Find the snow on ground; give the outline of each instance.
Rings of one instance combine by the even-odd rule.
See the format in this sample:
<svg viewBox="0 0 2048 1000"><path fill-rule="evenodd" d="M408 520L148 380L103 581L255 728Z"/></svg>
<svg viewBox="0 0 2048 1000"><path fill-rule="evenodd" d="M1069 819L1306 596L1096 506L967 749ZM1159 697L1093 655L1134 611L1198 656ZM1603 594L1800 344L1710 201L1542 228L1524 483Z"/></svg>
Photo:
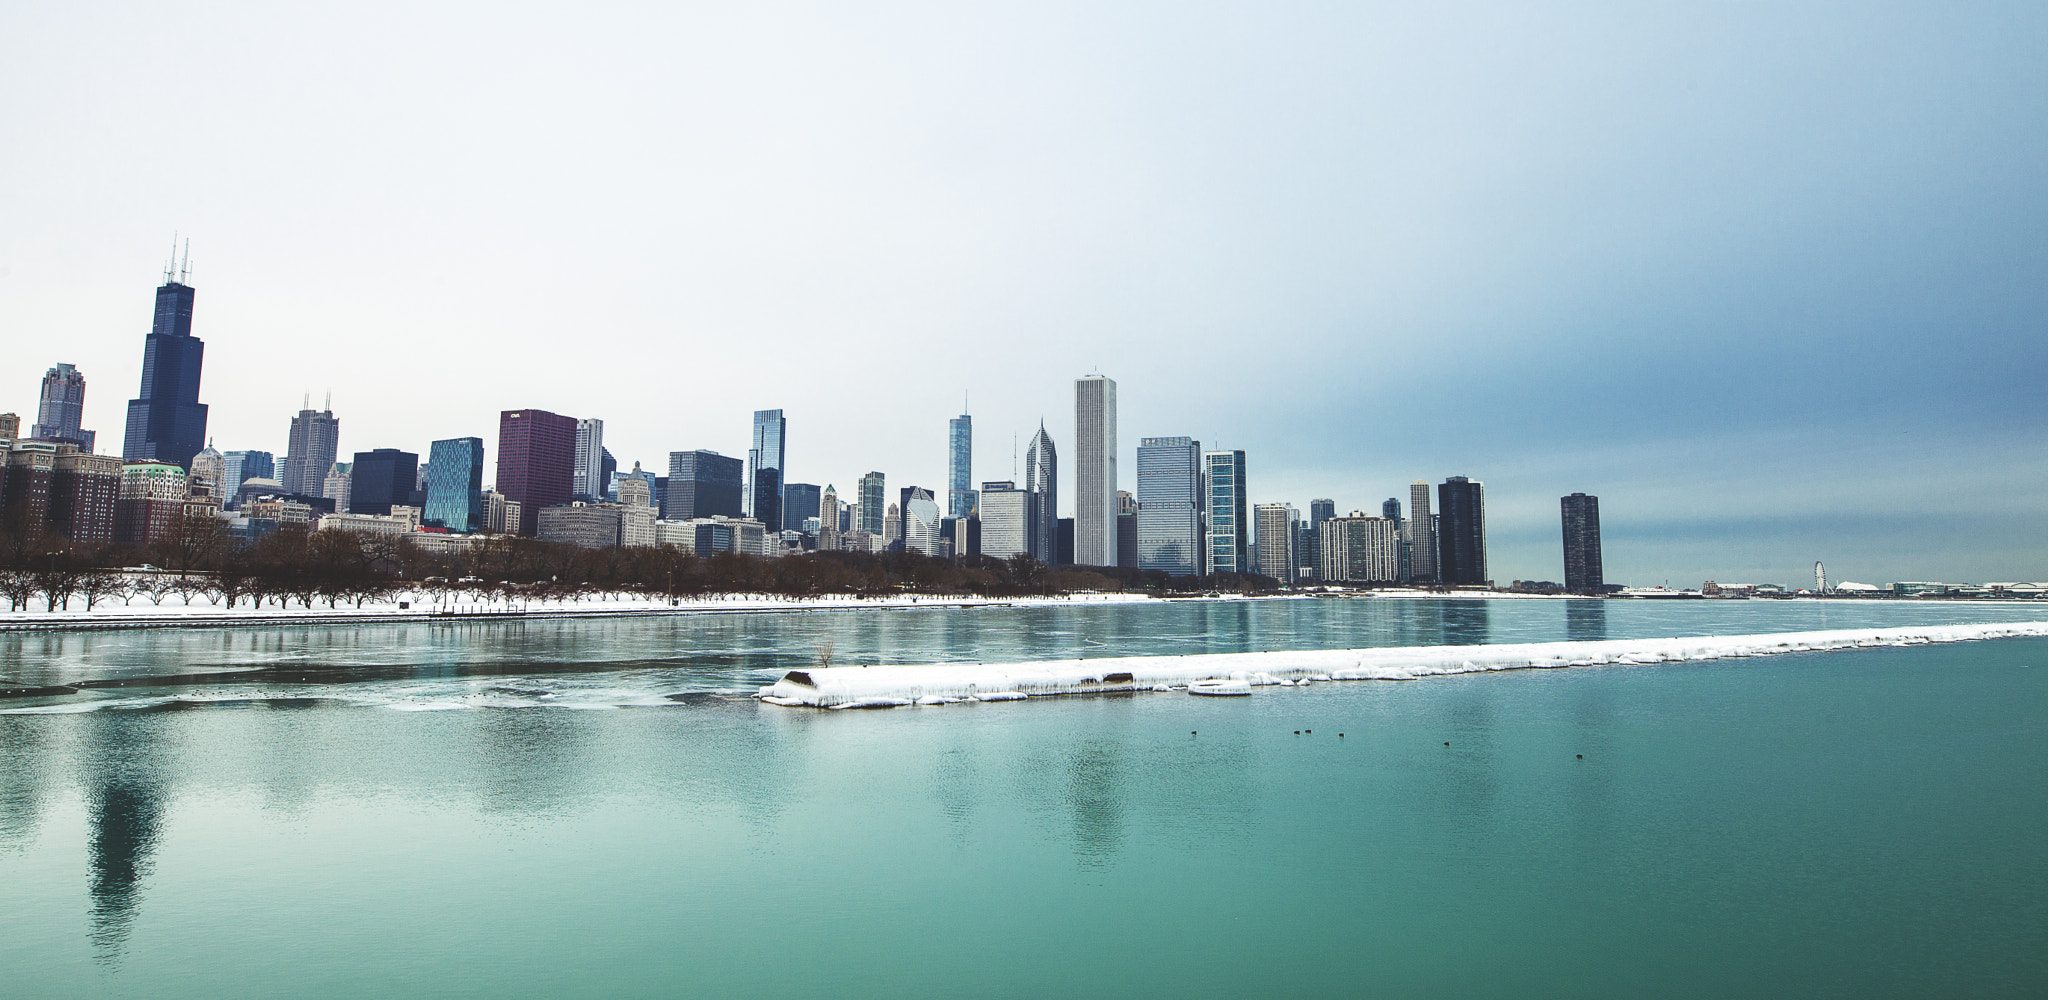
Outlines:
<svg viewBox="0 0 2048 1000"><path fill-rule="evenodd" d="M760 700L774 705L839 709L946 704L961 701L1017 700L1036 696L1184 688L1200 681L1239 681L1257 686L1290 685L1336 680L1412 680L1428 676L1484 671L1619 664L1644 664L2024 636L2048 636L2048 622L1802 632L1733 636L1240 653L1104 658L1026 663L831 667L794 671L758 692Z"/></svg>
<svg viewBox="0 0 2048 1000"><path fill-rule="evenodd" d="M572 617L674 613L1025 605L1049 603L1112 603L1150 600L1141 594L1078 594L1055 597L1016 597L994 598L905 594L886 597L823 595L798 598L771 594L709 595L676 599L633 593L584 594L581 599L514 600L458 594L442 597L427 591L402 592L387 600L366 601L360 609L343 600L330 609L324 599L314 599L311 609L294 602L283 608L273 601L255 609L246 599L232 610L195 592L189 599L174 593L153 604L148 597L102 600L88 613L83 597L72 597L70 611L45 612L39 602L32 610L0 612L0 630L53 626L82 627L103 626L270 624L316 621L321 622L423 619L451 615L519 617Z"/></svg>

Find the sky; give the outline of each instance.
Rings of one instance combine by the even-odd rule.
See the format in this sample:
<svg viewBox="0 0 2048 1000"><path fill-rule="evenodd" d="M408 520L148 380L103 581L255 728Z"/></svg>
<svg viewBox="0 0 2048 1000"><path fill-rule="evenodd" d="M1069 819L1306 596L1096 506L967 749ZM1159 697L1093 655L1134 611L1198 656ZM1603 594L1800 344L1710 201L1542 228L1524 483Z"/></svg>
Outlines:
<svg viewBox="0 0 2048 1000"><path fill-rule="evenodd" d="M976 480L1012 478L1012 453L1045 421L1072 484L1073 379L1098 370L1119 382L1123 487L1140 437L1184 435L1247 452L1251 499L1374 511L1413 480L1465 475L1486 483L1491 576L1560 580L1559 495L1600 495L1610 583L1805 582L1820 559L1835 580L2048 580L2048 7L2038 3L1182 3L872 4L0 4L0 408L32 416L42 371L69 361L89 380L85 423L115 452L172 234L188 239L215 445L284 452L290 415L331 391L345 452L494 434L499 410L530 407L606 420L606 444L626 468L698 447L744 456L753 409L786 411L790 480L851 487L872 468L897 485L943 486L947 420L969 407L976 426Z"/></svg>

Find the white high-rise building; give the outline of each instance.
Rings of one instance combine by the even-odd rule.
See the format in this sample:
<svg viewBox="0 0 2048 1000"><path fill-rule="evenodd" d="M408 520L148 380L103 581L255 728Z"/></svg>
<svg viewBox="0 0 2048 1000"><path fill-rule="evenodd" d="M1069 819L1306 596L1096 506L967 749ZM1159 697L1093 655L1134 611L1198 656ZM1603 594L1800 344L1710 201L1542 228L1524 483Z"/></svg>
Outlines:
<svg viewBox="0 0 2048 1000"><path fill-rule="evenodd" d="M1347 517L1326 519L1318 526L1317 537L1320 549L1317 558L1318 575L1327 582L1385 584L1399 580L1401 533L1397 520L1381 516L1369 516L1361 511L1354 511Z"/></svg>
<svg viewBox="0 0 2048 1000"><path fill-rule="evenodd" d="M1104 375L1089 375L1076 380L1075 504L1074 559L1077 565L1112 566L1117 562L1117 505L1118 473L1116 383Z"/></svg>
<svg viewBox="0 0 2048 1000"><path fill-rule="evenodd" d="M1020 489L1011 481L984 482L980 495L980 554L994 558L1007 559L1017 555L1037 555L1038 547L1036 543L1038 495L1032 491Z"/></svg>
<svg viewBox="0 0 2048 1000"><path fill-rule="evenodd" d="M578 499L603 500L606 489L603 470L603 420L595 418L583 418L576 421L575 453L572 473L571 494Z"/></svg>
<svg viewBox="0 0 2048 1000"><path fill-rule="evenodd" d="M1405 539L1410 549L1410 577L1417 582L1435 582L1437 578L1437 551L1430 484L1423 480L1415 480L1410 487L1409 514Z"/></svg>

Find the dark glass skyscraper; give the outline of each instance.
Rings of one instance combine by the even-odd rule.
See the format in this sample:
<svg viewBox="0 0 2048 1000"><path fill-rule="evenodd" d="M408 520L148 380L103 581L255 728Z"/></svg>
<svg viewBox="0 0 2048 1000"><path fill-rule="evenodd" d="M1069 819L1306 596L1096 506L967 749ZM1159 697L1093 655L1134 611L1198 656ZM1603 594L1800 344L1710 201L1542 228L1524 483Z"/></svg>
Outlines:
<svg viewBox="0 0 2048 1000"><path fill-rule="evenodd" d="M1598 497L1579 492L1561 498L1565 590L1577 592L1596 592L1604 586L1604 575Z"/></svg>
<svg viewBox="0 0 2048 1000"><path fill-rule="evenodd" d="M782 531L782 485L784 481L784 450L786 442L786 421L779 409L754 411L752 442L749 454L749 478L752 492L750 514L765 525L767 532Z"/></svg>
<svg viewBox="0 0 2048 1000"><path fill-rule="evenodd" d="M1461 476L1452 476L1437 487L1437 540L1439 581L1450 586L1482 586L1488 582L1487 572L1483 484Z"/></svg>
<svg viewBox="0 0 2048 1000"><path fill-rule="evenodd" d="M540 508L570 503L577 428L576 418L530 409L502 411L495 487L496 492L520 504L519 534L531 537L536 533Z"/></svg>
<svg viewBox="0 0 2048 1000"><path fill-rule="evenodd" d="M352 464L349 509L354 514L389 515L393 505L409 505L418 477L418 458L417 454L394 449L385 448L355 453Z"/></svg>
<svg viewBox="0 0 2048 1000"><path fill-rule="evenodd" d="M122 457L124 461L153 460L189 467L192 457L205 446L207 406L198 402L204 344L191 333L195 289L166 273L166 283L157 289L153 328L146 340L139 397L129 401Z"/></svg>
<svg viewBox="0 0 2048 1000"><path fill-rule="evenodd" d="M783 505L785 517L784 530L804 530L805 519L820 517L822 490L816 484L786 483L783 487Z"/></svg>
<svg viewBox="0 0 2048 1000"><path fill-rule="evenodd" d="M724 456L712 451L698 450L670 453L669 474L662 501L662 517L671 521L720 515L734 517L741 516L743 464L739 459Z"/></svg>
<svg viewBox="0 0 2048 1000"><path fill-rule="evenodd" d="M430 448L427 476L427 494L423 520L458 533L469 533L482 530L485 523L485 511L481 491L485 449L483 441L475 436L434 441Z"/></svg>

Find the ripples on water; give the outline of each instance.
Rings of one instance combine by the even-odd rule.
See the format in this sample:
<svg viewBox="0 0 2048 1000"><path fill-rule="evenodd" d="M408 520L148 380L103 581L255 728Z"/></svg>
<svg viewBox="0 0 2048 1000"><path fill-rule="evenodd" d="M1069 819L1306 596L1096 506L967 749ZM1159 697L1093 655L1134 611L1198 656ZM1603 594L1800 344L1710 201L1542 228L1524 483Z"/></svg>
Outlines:
<svg viewBox="0 0 2048 1000"><path fill-rule="evenodd" d="M2009 959L2044 944L2035 890L2048 890L2038 850L2014 849L2048 789L2038 738L2042 685L2012 658L2042 642L1433 681L1412 685L1326 685L1229 702L1147 695L872 714L764 710L738 696L834 643L841 664L1639 637L2031 620L2038 608L1935 604L1289 601L520 623L14 635L0 639L0 685L100 682L75 697L37 700L56 714L0 714L0 958L34 993L206 995L208 984L305 995L441 993L670 994L685 986L785 995L1045 994L1113 984L1126 995L1235 995L1281 987L1514 994L1575 983L1587 995L1641 995L1696 949L1720 955L1722 972L1696 972L1705 995L1738 995L1746 962L1796 978L1804 971L1758 956L1807 949L1823 983L1933 982L1957 970L1932 956L1862 949L1922 926L1918 906L1980 944L1978 995L2022 995L2041 977ZM546 706L627 709L600 713L497 710ZM189 974L218 959L225 979Z"/></svg>

